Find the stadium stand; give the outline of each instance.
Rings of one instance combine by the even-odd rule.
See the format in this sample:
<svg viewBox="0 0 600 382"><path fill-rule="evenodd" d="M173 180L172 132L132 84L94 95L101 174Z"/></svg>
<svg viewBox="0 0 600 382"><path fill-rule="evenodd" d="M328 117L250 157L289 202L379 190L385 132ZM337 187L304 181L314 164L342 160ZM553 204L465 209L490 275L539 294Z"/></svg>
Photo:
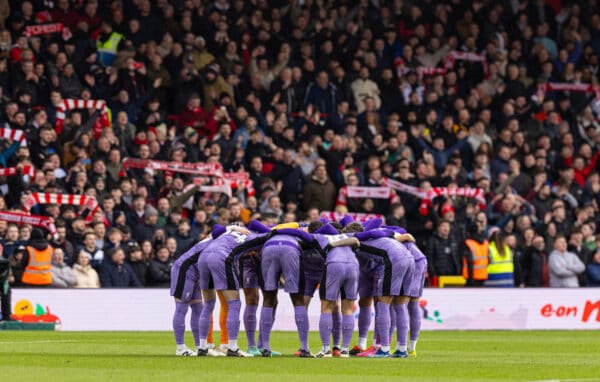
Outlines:
<svg viewBox="0 0 600 382"><path fill-rule="evenodd" d="M440 276L466 276L468 285L494 284L496 276L509 274L515 287L599 285L600 175L600 89L598 85L600 46L600 10L596 2L557 0L472 1L452 0L403 1L255 0L116 0L0 0L0 227L2 255L12 265L11 284L18 287L31 264L26 261L33 226L43 230L52 248L61 248L52 269L54 273L68 265L74 268L68 286L166 286L172 259L192 243L208 234L213 225L260 219L267 224L341 217L348 213L360 220L380 216L412 233L429 258L428 286L438 286ZM480 250L490 254L486 272L478 272ZM464 284L464 278L444 278L441 283Z"/></svg>

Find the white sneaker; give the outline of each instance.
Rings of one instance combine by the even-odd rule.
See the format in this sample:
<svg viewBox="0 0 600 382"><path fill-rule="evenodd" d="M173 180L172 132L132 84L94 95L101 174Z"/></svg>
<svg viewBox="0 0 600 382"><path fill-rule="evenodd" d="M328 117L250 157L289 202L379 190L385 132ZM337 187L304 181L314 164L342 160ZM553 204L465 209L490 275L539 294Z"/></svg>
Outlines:
<svg viewBox="0 0 600 382"><path fill-rule="evenodd" d="M332 358L332 354L331 351L324 352L322 349L321 351L314 356L317 358Z"/></svg>
<svg viewBox="0 0 600 382"><path fill-rule="evenodd" d="M195 352L190 349L186 347L184 349L180 349L176 350L176 356L196 356L196 352Z"/></svg>
<svg viewBox="0 0 600 382"><path fill-rule="evenodd" d="M211 357L224 357L225 355L224 353L219 350L221 349L213 349L209 348L208 351L207 355Z"/></svg>

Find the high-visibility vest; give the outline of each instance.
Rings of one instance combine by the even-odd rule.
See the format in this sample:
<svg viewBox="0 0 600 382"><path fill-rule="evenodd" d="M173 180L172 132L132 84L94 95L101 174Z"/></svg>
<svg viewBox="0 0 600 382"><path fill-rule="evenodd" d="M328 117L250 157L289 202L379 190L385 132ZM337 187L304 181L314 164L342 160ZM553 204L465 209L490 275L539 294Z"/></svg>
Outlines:
<svg viewBox="0 0 600 382"><path fill-rule="evenodd" d="M495 243L490 243L489 250L488 281L487 279L486 286L499 287L510 287L514 286L514 269L513 254L511 250L508 246L504 245L504 257L500 254Z"/></svg>
<svg viewBox="0 0 600 382"><path fill-rule="evenodd" d="M51 266L51 260L53 249L49 246L43 250L38 250L28 245L27 248L29 259L28 263L24 270L22 277L22 283L30 285L49 285L52 283Z"/></svg>
<svg viewBox="0 0 600 382"><path fill-rule="evenodd" d="M118 48L119 42L123 39L123 35L116 32L112 32L108 39L104 43L98 38L97 45L98 60L105 66L111 66L116 56Z"/></svg>
<svg viewBox="0 0 600 382"><path fill-rule="evenodd" d="M491 242L489 246L489 257L488 274L510 273L514 273L514 267L513 256L512 252L508 246L504 245L504 251L505 255L501 256L497 248L495 243Z"/></svg>
<svg viewBox="0 0 600 382"><path fill-rule="evenodd" d="M488 277L488 259L489 245L486 239L482 244L476 241L471 239L467 239L465 243L473 255L473 269L472 280L486 280ZM463 276L465 279L469 279L468 268L466 257L463 261Z"/></svg>

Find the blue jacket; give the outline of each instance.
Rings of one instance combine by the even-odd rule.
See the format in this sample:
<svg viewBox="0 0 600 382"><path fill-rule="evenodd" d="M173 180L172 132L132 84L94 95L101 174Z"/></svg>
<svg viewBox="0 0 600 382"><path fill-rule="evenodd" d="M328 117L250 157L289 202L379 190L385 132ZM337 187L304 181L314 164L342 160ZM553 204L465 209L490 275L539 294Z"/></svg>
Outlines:
<svg viewBox="0 0 600 382"><path fill-rule="evenodd" d="M305 106L311 104L316 108L318 108L321 113L326 113L330 115L334 114L336 110L337 101L337 90L336 86L330 83L325 90L313 82L308 86L305 99Z"/></svg>
<svg viewBox="0 0 600 382"><path fill-rule="evenodd" d="M142 286L135 273L129 264L125 263L122 265L118 265L110 261L106 261L101 265L100 272L100 277L101 287L115 287L119 288L134 287L140 287Z"/></svg>
<svg viewBox="0 0 600 382"><path fill-rule="evenodd" d="M0 163L3 167L7 167L7 161L18 149L20 145L20 141L14 141L12 145L8 148L0 153Z"/></svg>
<svg viewBox="0 0 600 382"><path fill-rule="evenodd" d="M589 263L587 266L588 286L600 286L600 264L593 263Z"/></svg>

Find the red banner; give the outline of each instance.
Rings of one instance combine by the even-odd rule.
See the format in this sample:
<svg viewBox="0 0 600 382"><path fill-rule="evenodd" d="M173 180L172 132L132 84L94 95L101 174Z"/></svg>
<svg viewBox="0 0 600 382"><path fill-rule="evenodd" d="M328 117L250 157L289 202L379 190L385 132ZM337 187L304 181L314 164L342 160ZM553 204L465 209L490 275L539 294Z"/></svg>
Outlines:
<svg viewBox="0 0 600 382"><path fill-rule="evenodd" d="M1 168L0 171L0 176L12 176L17 175L18 169L17 167L12 167L8 168ZM36 173L35 167L28 165L26 165L22 167L21 172L22 175L28 175L33 178L34 176L35 178L35 171Z"/></svg>
<svg viewBox="0 0 600 382"><path fill-rule="evenodd" d="M18 213L0 211L0 219L8 222L15 223L20 225L27 224L46 229L55 237L57 236L57 232L55 226L53 222L49 217L34 215L30 215Z"/></svg>

